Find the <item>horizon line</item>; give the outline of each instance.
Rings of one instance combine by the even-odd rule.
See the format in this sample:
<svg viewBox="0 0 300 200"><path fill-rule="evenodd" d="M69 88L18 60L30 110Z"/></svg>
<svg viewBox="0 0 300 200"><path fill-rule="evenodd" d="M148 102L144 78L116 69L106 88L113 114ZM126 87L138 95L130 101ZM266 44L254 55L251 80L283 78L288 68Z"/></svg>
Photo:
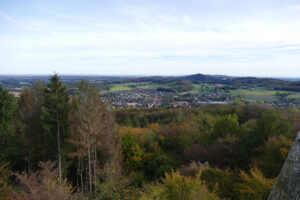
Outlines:
<svg viewBox="0 0 300 200"><path fill-rule="evenodd" d="M162 75L158 75L148 74L150 75L144 74L134 74L130 75L112 74L80 74L62 73L63 74L57 73L60 76L78 76L80 77L85 76L108 77L178 77L195 75L199 74L211 76L218 76L237 77L245 77L264 78L273 78L292 79L300 79L300 76L265 76L245 75L236 76L238 75L215 74L206 74L202 73L186 74L169 75L165 75L161 74ZM54 72L55 73L39 74L0 74L0 76L51 76L56 73Z"/></svg>

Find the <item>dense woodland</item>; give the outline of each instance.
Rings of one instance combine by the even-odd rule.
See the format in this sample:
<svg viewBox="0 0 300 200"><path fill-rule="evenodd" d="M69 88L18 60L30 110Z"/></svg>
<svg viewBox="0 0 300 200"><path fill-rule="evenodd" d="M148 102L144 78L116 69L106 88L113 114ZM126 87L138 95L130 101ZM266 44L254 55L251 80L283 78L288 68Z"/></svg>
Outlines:
<svg viewBox="0 0 300 200"><path fill-rule="evenodd" d="M49 82L37 81L29 88L24 88L20 97L16 98L4 88L0 87L0 199L32 200L53 199L57 200L74 199L84 199L117 200L121 199L162 200L230 199L253 200L266 199L278 175L300 126L300 112L296 109L272 109L260 104L247 104L237 101L230 105L212 105L195 108L135 109L109 110L103 102L98 91L94 86L83 81L79 84L76 90L71 93L56 74L50 78Z"/></svg>

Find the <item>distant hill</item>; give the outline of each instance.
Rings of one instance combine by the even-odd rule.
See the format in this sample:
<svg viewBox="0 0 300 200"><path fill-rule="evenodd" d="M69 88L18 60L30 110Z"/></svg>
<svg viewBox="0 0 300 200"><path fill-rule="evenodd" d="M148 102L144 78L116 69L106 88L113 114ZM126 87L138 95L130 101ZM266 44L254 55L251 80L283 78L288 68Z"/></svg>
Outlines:
<svg viewBox="0 0 300 200"><path fill-rule="evenodd" d="M277 90L292 91L296 91L300 92L300 81L295 79L264 78L250 77L234 77L223 75L208 75L199 73L195 74L183 76L146 76L142 77L134 76L102 76L92 75L90 76L86 75L82 76L70 75L62 75L61 80L71 88L80 82L80 80L85 80L92 83L97 83L118 84L129 83L146 82L150 82L160 84L166 84L172 87L176 87L176 90L183 91L188 90L191 86L192 83L196 84L200 83L217 84L222 84L229 89L233 89L243 87L264 87ZM38 79L45 81L50 77L46 75L35 76L23 75L25 76L20 75L16 76L10 75L9 76L1 75L0 78L0 84L7 88L22 88L25 86L29 86ZM183 82L188 81L190 82Z"/></svg>
<svg viewBox="0 0 300 200"><path fill-rule="evenodd" d="M201 81L206 82L215 81L226 80L231 77L229 77L220 75L217 76L213 75L206 75L202 74L198 73L200 74L196 74L183 77L182 78L186 80L193 81Z"/></svg>

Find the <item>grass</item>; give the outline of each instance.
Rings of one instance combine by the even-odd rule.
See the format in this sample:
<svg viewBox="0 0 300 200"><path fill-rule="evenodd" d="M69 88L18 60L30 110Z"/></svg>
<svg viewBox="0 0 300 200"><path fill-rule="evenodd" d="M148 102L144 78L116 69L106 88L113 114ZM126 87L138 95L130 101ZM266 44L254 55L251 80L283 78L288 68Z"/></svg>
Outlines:
<svg viewBox="0 0 300 200"><path fill-rule="evenodd" d="M293 93L289 95L288 98L291 98L300 99L300 93Z"/></svg>
<svg viewBox="0 0 300 200"><path fill-rule="evenodd" d="M111 92L120 91L127 90L131 90L132 88L126 86L118 85L114 85L113 87L108 90Z"/></svg>
<svg viewBox="0 0 300 200"><path fill-rule="evenodd" d="M243 89L231 90L230 93L233 96L241 100L253 102L271 102L275 100L275 96L278 92L279 91L270 90L266 88L256 88L253 90L247 89Z"/></svg>
<svg viewBox="0 0 300 200"><path fill-rule="evenodd" d="M264 102L268 103L276 101L276 100L275 96L270 95L260 96L259 95L255 96L252 96L248 95L250 96L241 97L240 100L252 102Z"/></svg>
<svg viewBox="0 0 300 200"><path fill-rule="evenodd" d="M125 83L121 84L116 84L112 85L108 91L106 92L113 92L118 91L131 90L136 88L145 89L157 89L158 87L162 87L163 85L148 84L132 83Z"/></svg>
<svg viewBox="0 0 300 200"><path fill-rule="evenodd" d="M288 97L289 98L300 99L300 93L296 92L280 91L275 90L271 90L267 88L255 88L255 90L246 89L242 89L232 90L230 92L231 95L242 100L249 101L267 102L271 102L275 101L278 93L282 93L289 94Z"/></svg>
<svg viewBox="0 0 300 200"><path fill-rule="evenodd" d="M279 91L264 89L261 88L253 90L242 89L232 90L231 93L233 95L275 95L279 92L283 92L284 91Z"/></svg>
<svg viewBox="0 0 300 200"><path fill-rule="evenodd" d="M29 85L31 83L27 82L19 82L19 84L24 85Z"/></svg>
<svg viewBox="0 0 300 200"><path fill-rule="evenodd" d="M164 85L152 84L147 84L143 85L139 85L135 86L138 88L147 89L158 89L156 88L161 87Z"/></svg>

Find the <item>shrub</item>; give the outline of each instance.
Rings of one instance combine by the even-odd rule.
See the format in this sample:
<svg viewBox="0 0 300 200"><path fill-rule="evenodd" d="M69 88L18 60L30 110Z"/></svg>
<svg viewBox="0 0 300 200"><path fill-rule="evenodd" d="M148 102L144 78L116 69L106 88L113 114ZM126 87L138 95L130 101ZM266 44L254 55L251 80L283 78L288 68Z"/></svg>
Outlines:
<svg viewBox="0 0 300 200"><path fill-rule="evenodd" d="M166 173L171 171L174 165L173 163L174 163L172 159L166 155L164 154L158 154L154 155L153 159L148 162L146 166L146 172L147 176L151 179L156 179L161 177Z"/></svg>
<svg viewBox="0 0 300 200"><path fill-rule="evenodd" d="M256 164L258 167L263 173L267 178L273 178L278 176L288 154L292 144L292 141L288 140L283 136L279 136L281 137L270 137L266 143L259 149L262 154L256 161Z"/></svg>
<svg viewBox="0 0 300 200"><path fill-rule="evenodd" d="M130 191L128 187L130 183L129 179L121 175L112 169L106 168L104 169L99 171L98 175L100 179L98 179L98 181L96 185L95 192L96 199L103 200L114 200L125 199L126 196L130 194Z"/></svg>
<svg viewBox="0 0 300 200"><path fill-rule="evenodd" d="M163 179L164 186L165 188L164 193L169 200L194 200L198 199L205 200L211 200L218 199L215 194L211 193L204 184L200 181L199 177L194 178L190 177L185 177L181 176L178 172L174 172L170 174L167 174L165 179Z"/></svg>
<svg viewBox="0 0 300 200"><path fill-rule="evenodd" d="M188 162L195 161L199 161L203 163L208 162L211 166L220 168L224 169L229 168L235 166L236 160L236 144L237 138L232 136L226 136L228 137L221 139L220 137L218 140L207 146L201 145L195 145L191 147L185 151L183 156L185 161Z"/></svg>
<svg viewBox="0 0 300 200"><path fill-rule="evenodd" d="M214 191L221 198L230 198L230 199L235 196L234 186L232 186L236 183L235 176L231 172L218 169L208 168L210 169L203 170L200 177L202 181L206 184L209 190L210 191Z"/></svg>
<svg viewBox="0 0 300 200"><path fill-rule="evenodd" d="M5 164L1 165L0 166L0 199L3 200L7 200L11 199L9 191L10 189L9 185L7 184L8 180L8 179L10 175L9 171L7 169L7 165Z"/></svg>
<svg viewBox="0 0 300 200"><path fill-rule="evenodd" d="M263 176L262 172L255 168L250 170L250 174L248 174L242 171L241 174L241 182L237 184L236 188L238 196L238 199L245 200L262 200L267 199L270 192L275 182L275 179L268 179Z"/></svg>
<svg viewBox="0 0 300 200"><path fill-rule="evenodd" d="M201 170L209 168L209 163L207 162L206 161L203 165L201 162L197 162L193 161L191 163L187 165L181 166L178 170L180 174L180 175L185 176L195 177L200 173L200 169Z"/></svg>
<svg viewBox="0 0 300 200"><path fill-rule="evenodd" d="M43 199L52 200L75 200L80 199L80 195L73 193L75 188L68 184L66 179L60 181L57 175L57 169L55 169L55 163L47 162L40 162L39 167L41 167L41 170L30 175L23 173L22 174L16 173L15 175L20 184L20 187L18 191L12 190L12 195L13 199L18 200L30 199L39 200L45 200Z"/></svg>

